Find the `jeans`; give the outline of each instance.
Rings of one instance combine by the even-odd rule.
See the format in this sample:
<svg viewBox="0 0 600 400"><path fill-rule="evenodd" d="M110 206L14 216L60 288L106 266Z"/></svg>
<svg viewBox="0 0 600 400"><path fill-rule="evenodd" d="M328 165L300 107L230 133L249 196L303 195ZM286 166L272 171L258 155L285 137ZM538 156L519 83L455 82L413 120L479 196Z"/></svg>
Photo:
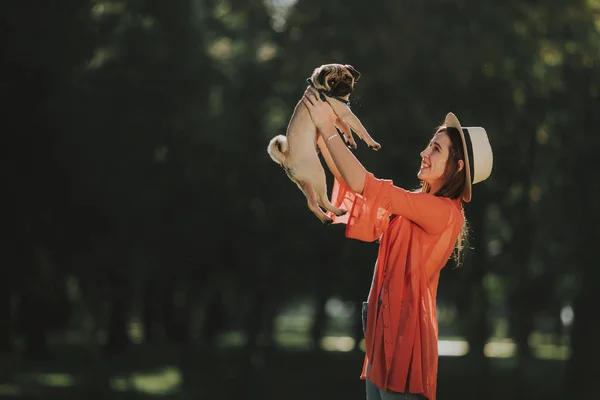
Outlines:
<svg viewBox="0 0 600 400"><path fill-rule="evenodd" d="M361 318L364 336L366 337L367 320L368 310L368 302L362 302L361 314ZM383 300L379 299L378 303L377 312L378 313Z"/></svg>
<svg viewBox="0 0 600 400"><path fill-rule="evenodd" d="M374 384L367 378L366 381L366 400L427 400L427 398L421 394L404 393L388 391L383 390L379 388ZM367 365L367 376L370 369L370 365Z"/></svg>
<svg viewBox="0 0 600 400"><path fill-rule="evenodd" d="M365 338L366 336L367 316L368 308L368 302L362 302L361 317L363 331Z"/></svg>

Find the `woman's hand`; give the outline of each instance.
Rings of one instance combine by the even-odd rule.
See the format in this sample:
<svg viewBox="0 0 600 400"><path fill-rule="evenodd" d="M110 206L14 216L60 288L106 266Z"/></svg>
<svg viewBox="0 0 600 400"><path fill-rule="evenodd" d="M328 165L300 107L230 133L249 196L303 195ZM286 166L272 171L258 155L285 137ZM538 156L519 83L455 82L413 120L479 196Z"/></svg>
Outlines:
<svg viewBox="0 0 600 400"><path fill-rule="evenodd" d="M320 99L318 91L309 85L302 98L302 102L306 106L317 129L320 132L331 157L333 163L350 189L355 192L360 194L363 192L367 171L348 148L337 132L335 125L337 117L329 103Z"/></svg>
<svg viewBox="0 0 600 400"><path fill-rule="evenodd" d="M315 125L320 132L328 132L334 127L337 116L329 104L321 100L319 94L316 89L309 85L302 98L302 101L306 106Z"/></svg>

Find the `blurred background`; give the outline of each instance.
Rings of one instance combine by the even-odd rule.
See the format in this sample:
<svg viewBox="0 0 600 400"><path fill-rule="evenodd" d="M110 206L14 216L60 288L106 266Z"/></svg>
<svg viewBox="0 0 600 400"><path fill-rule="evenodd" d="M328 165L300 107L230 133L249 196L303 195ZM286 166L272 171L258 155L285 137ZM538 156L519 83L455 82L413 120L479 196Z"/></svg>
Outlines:
<svg viewBox="0 0 600 400"><path fill-rule="evenodd" d="M464 208L471 228L470 248L460 268L450 261L442 272L438 294L439 352L438 399L596 399L600 328L596 295L600 290L600 270L597 259L600 186L598 156L600 113L600 0L504 0L407 0L394 2L319 0L55 0L20 0L0 4L3 109L1 149L3 242L0 287L0 399L364 399L364 383L359 377L365 352L358 308L368 293L378 245L345 239L343 225L323 226L307 208L304 196L265 152L270 138L282 134L315 66L334 62L350 64L362 73L351 100L351 107L383 150L373 153L361 140L355 154L372 173L405 188L416 188L421 151L448 110L456 113L463 124L486 127L496 156L491 179L474 187L474 200Z"/></svg>

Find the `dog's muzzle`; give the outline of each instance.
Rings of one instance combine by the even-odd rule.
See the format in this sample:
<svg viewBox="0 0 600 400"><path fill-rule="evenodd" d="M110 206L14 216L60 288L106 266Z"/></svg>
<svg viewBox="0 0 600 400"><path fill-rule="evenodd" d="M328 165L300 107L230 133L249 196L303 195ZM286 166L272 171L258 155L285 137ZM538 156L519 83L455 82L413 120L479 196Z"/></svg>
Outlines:
<svg viewBox="0 0 600 400"><path fill-rule="evenodd" d="M343 81L339 81L331 90L331 94L335 96L342 97L347 95L351 93L353 89L352 90L352 86L347 83Z"/></svg>

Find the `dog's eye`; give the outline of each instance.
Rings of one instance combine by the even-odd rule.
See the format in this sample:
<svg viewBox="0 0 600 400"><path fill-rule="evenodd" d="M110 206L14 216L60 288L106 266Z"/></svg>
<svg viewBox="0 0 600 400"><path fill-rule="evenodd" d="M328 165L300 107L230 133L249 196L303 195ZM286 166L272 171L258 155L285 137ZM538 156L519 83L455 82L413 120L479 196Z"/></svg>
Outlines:
<svg viewBox="0 0 600 400"><path fill-rule="evenodd" d="M346 82L350 82L352 81L352 77L347 75L345 77L344 75L344 79Z"/></svg>
<svg viewBox="0 0 600 400"><path fill-rule="evenodd" d="M332 86L334 85L336 81L334 80L336 79L329 79L328 82L329 85Z"/></svg>

